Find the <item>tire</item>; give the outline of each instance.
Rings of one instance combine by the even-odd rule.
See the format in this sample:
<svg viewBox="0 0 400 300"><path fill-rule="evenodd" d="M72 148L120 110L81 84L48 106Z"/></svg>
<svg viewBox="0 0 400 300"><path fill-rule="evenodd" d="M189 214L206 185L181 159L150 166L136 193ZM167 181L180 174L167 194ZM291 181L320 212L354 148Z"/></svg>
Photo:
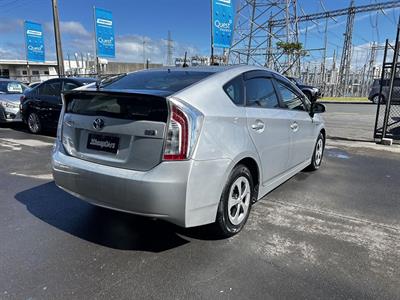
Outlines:
<svg viewBox="0 0 400 300"><path fill-rule="evenodd" d="M28 116L27 121L28 129L31 133L36 134L40 133L42 130L42 125L39 116L34 112L30 112Z"/></svg>
<svg viewBox="0 0 400 300"><path fill-rule="evenodd" d="M378 94L374 96L373 95L372 101L374 104L378 104L379 100L379 96ZM384 97L382 94L381 97L380 103L383 104L384 102Z"/></svg>
<svg viewBox="0 0 400 300"><path fill-rule="evenodd" d="M240 232L244 226L248 218L255 193L253 180L249 169L243 165L237 165L232 171L222 193L218 209L216 221L214 225L214 228L217 235L224 238L230 237Z"/></svg>
<svg viewBox="0 0 400 300"><path fill-rule="evenodd" d="M319 136L318 136L316 144L314 150L312 158L311 163L307 168L307 170L312 171L318 170L320 168L322 161L324 152L325 144L325 140L324 135L320 132Z"/></svg>

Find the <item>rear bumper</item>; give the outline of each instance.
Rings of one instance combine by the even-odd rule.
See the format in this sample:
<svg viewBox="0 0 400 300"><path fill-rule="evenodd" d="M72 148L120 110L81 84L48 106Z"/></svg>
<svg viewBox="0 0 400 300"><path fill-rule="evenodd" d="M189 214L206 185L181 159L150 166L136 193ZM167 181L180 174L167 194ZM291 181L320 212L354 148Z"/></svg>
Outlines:
<svg viewBox="0 0 400 300"><path fill-rule="evenodd" d="M129 170L97 164L66 155L61 147L57 142L52 158L53 175L57 185L64 190L86 201L99 206L131 213L165 220L183 227L191 227L214 222L221 193L220 186L220 181L210 176L205 170L211 171L220 165L221 171L226 164L226 161L199 162L193 160L174 162L163 162L154 168L146 172Z"/></svg>

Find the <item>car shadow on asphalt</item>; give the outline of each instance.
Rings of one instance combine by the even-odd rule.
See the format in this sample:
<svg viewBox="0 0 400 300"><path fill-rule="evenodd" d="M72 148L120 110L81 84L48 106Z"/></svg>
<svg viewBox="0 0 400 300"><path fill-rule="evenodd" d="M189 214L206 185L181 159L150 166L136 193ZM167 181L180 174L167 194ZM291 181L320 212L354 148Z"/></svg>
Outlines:
<svg viewBox="0 0 400 300"><path fill-rule="evenodd" d="M29 133L29 131L26 124L19 122L12 123L10 122L11 123L0 124L0 128L8 128L18 132L27 133ZM52 137L56 137L56 131L54 128L53 130L49 129L50 130L45 130L41 133L37 135L39 136ZM33 133L32 136L35 136Z"/></svg>
<svg viewBox="0 0 400 300"><path fill-rule="evenodd" d="M155 220L135 215L94 206L67 193L58 188L54 182L49 182L15 194L15 199L24 205L31 214L50 225L79 238L96 244L115 249L145 251L157 253L179 247L190 242L186 237L204 240L216 240L220 238L214 235L208 226L185 229L161 220Z"/></svg>

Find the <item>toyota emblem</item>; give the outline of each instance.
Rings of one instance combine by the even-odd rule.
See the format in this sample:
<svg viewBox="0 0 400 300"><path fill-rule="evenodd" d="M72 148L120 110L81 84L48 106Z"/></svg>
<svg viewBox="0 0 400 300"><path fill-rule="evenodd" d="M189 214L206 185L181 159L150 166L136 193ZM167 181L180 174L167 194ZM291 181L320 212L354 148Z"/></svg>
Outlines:
<svg viewBox="0 0 400 300"><path fill-rule="evenodd" d="M105 124L103 119L98 118L94 120L93 123L93 128L97 130L101 130L104 126L104 124Z"/></svg>

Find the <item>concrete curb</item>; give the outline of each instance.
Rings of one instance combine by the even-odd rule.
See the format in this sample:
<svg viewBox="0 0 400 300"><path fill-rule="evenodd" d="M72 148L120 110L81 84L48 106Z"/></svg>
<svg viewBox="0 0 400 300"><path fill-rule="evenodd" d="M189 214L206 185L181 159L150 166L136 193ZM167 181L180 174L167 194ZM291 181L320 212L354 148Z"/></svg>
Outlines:
<svg viewBox="0 0 400 300"><path fill-rule="evenodd" d="M369 101L370 102L351 102L335 101L318 101L319 103L324 104L353 104L362 105L360 104L369 105L377 105L375 104L374 103Z"/></svg>
<svg viewBox="0 0 400 300"><path fill-rule="evenodd" d="M335 140L327 138L326 144L327 148L342 147L357 148L370 149L380 151L385 151L395 153L400 153L400 145L396 144L389 146L378 144L374 142L359 141L339 140Z"/></svg>

